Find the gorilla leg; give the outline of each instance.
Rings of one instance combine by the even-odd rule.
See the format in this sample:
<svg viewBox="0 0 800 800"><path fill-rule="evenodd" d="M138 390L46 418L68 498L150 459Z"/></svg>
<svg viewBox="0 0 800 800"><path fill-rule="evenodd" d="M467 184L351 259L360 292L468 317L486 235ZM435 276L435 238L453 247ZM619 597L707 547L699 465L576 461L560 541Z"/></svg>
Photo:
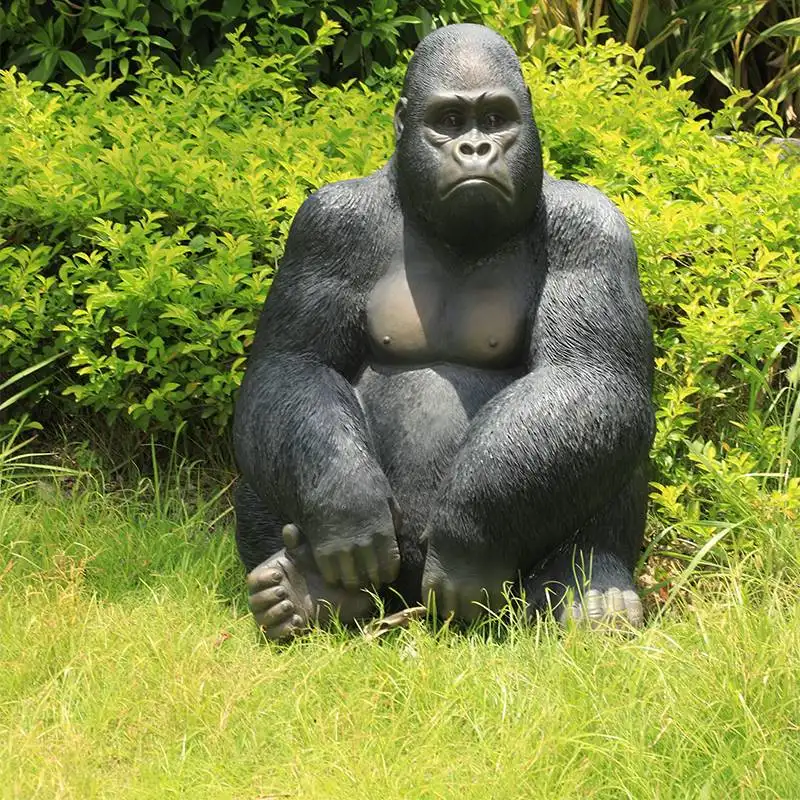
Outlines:
<svg viewBox="0 0 800 800"><path fill-rule="evenodd" d="M585 620L594 626L621 617L637 627L643 623L643 608L633 584L633 574L643 538L646 515L648 484L644 466L640 466L620 494L593 517L571 538L554 553L542 562L524 582L529 609L534 615L550 607L562 623L570 618ZM568 604L570 593L574 599Z"/></svg>
<svg viewBox="0 0 800 800"><path fill-rule="evenodd" d="M247 483L241 482L235 490L234 499L236 514L236 541L240 557L248 573L249 604L257 623L269 638L278 640L290 637L306 627L312 620L327 621L334 610L343 622L350 622L368 614L374 604L368 594L328 586L318 572L309 548L302 540L301 532L293 525L284 525L278 517L270 512Z"/></svg>
<svg viewBox="0 0 800 800"><path fill-rule="evenodd" d="M234 502L236 521L236 541L238 552L247 572L251 571L259 564L280 550L283 546L282 530L283 524L275 515L269 512L248 483L241 480L234 491Z"/></svg>

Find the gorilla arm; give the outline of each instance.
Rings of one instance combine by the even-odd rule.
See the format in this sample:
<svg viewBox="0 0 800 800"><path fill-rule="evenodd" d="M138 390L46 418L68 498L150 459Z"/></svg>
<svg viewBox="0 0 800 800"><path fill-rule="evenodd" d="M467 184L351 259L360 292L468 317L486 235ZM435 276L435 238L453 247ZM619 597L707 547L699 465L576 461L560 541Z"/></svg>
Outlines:
<svg viewBox="0 0 800 800"><path fill-rule="evenodd" d="M262 314L235 410L234 443L237 461L244 478L270 510L286 522L297 524L312 548L317 566L326 581L350 588L392 581L399 570L399 556L393 520L393 496L387 480L375 458L362 409L347 378L363 363L362 301L355 277L362 259L374 256L368 244L376 238L364 226L353 192L334 185L309 198L298 212L289 235L285 255Z"/></svg>
<svg viewBox="0 0 800 800"><path fill-rule="evenodd" d="M498 394L476 415L449 473L445 476L426 533L430 548L423 581L423 599L434 590L439 612L474 617L472 601L487 602L481 588L487 589L491 606L500 603L502 583L515 578L518 570L529 570L541 554L569 536L623 488L636 466L646 458L652 438L653 418L650 396L652 373L652 341L646 310L640 293L633 243L623 218L601 194L575 184L560 183L557 197L548 190L548 275L531 329L529 373Z"/></svg>

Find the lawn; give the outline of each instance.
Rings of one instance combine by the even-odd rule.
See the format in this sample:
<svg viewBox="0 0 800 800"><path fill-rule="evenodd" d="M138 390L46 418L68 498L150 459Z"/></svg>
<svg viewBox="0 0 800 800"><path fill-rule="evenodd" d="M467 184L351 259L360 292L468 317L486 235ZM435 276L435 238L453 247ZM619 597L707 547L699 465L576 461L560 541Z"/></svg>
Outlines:
<svg viewBox="0 0 800 800"><path fill-rule="evenodd" d="M555 625L490 624L466 632L420 623L373 641L348 631L320 632L284 648L259 641L247 613L225 495L214 501L208 478L178 469L157 493L147 478L127 492L80 479L68 489L44 479L22 494L7 483L0 497L0 792L6 798L415 798L800 798L800 603L794 586L765 577L752 559L730 564L724 572L703 577L665 606L652 603L648 628L634 636L557 629Z"/></svg>

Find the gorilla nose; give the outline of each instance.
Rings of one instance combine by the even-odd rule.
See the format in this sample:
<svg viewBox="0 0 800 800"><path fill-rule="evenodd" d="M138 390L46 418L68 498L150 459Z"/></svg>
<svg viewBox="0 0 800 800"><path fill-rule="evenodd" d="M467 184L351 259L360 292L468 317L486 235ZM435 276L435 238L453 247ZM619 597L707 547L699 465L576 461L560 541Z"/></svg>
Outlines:
<svg viewBox="0 0 800 800"><path fill-rule="evenodd" d="M458 151L459 155L469 158L476 157L482 158L487 156L491 150L491 145L488 141L484 141L474 142L464 141L458 144Z"/></svg>

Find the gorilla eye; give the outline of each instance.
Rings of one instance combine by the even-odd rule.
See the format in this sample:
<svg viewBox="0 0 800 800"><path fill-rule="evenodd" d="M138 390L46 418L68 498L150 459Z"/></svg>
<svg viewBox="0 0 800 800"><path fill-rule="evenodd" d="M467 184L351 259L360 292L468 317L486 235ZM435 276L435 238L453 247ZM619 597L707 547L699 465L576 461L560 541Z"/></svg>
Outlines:
<svg viewBox="0 0 800 800"><path fill-rule="evenodd" d="M501 113L489 113L484 118L484 126L489 130L502 128L506 123L506 119Z"/></svg>
<svg viewBox="0 0 800 800"><path fill-rule="evenodd" d="M439 119L438 123L440 127L447 129L458 129L462 127L464 123L463 115L457 111L451 110L443 113Z"/></svg>

